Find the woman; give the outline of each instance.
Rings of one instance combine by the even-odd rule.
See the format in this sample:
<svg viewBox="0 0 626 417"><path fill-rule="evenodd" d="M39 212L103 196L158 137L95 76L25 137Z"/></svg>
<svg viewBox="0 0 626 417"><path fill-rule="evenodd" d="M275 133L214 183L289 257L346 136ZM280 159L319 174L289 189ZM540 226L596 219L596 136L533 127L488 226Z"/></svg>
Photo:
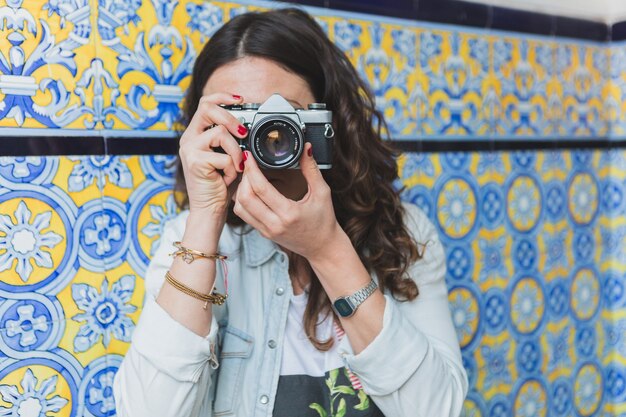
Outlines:
<svg viewBox="0 0 626 417"><path fill-rule="evenodd" d="M459 416L468 385L447 302L444 255L435 230L418 207L402 204L392 185L398 174L393 154L380 137L382 115L375 110L373 98L344 54L329 41L320 27L304 12L294 8L247 14L232 19L214 35L197 59L186 101L187 126L181 138L178 184L186 197L180 215L165 226L160 245L146 276L146 302L130 348L114 383L118 416L346 416ZM311 144L306 143L297 169L261 169L257 160L237 145L249 131L224 105L264 102L276 92L295 107L307 108L310 103L325 103L333 113L334 144L332 168L319 170ZM352 305L333 303L341 297L351 297ZM220 255L226 255L228 268L220 268Z"/></svg>

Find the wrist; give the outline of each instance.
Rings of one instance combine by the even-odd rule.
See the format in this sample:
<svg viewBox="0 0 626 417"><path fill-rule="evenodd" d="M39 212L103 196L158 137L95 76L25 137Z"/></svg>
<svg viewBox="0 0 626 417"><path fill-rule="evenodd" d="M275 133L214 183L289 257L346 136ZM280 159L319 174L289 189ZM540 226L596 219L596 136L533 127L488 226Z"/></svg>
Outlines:
<svg viewBox="0 0 626 417"><path fill-rule="evenodd" d="M361 260L348 235L338 226L340 232L336 232L327 239L323 239L325 243L324 247L312 256L307 258L313 270L322 284L331 301L336 299L337 297L349 295L361 289L371 281L371 277Z"/></svg>
<svg viewBox="0 0 626 417"><path fill-rule="evenodd" d="M187 247L206 253L216 253L220 236L225 223L225 216L218 216L213 213L208 213L196 211L190 211L186 221L186 226L182 241Z"/></svg>
<svg viewBox="0 0 626 417"><path fill-rule="evenodd" d="M354 248L348 236L337 222L335 227L328 237L321 240L325 243L308 256L307 259L312 266L315 265L331 264L338 261L350 251L354 251Z"/></svg>

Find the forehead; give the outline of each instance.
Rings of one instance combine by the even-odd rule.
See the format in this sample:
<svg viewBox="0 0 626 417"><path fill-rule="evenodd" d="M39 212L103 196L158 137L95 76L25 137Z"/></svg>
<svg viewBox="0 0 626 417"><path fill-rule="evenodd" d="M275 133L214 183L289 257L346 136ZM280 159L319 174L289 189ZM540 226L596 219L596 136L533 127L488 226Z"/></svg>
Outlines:
<svg viewBox="0 0 626 417"><path fill-rule="evenodd" d="M243 96L245 102L251 102L262 103L274 93L278 93L287 99L304 107L308 104L315 102L312 92L306 81L298 75L290 72L274 62L266 59L254 57L244 57L218 68L211 76L205 85L203 91L204 95L220 92L224 92Z"/></svg>

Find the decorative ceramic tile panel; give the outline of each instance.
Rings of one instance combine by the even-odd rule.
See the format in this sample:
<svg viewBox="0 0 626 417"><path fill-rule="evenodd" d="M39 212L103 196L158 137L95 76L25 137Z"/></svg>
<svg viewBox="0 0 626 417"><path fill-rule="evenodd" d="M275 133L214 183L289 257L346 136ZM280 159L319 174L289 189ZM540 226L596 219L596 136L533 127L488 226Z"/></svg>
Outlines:
<svg viewBox="0 0 626 417"><path fill-rule="evenodd" d="M623 266L612 272L606 271L600 260L608 247L595 233L605 213L599 184L605 182L609 172L622 174L620 186L610 187L615 190L623 188L623 165L608 165L624 158L624 151L585 151L508 152L468 154L467 160L482 158L489 163L468 164L470 170L465 171L462 164L450 164L450 154L433 155L414 167L416 173L425 167L447 173L438 175L429 198L411 188L415 180L406 167L416 154L404 155L400 162L403 170L404 198L447 220L436 222L445 242L452 314L462 348L465 365L469 372L471 389L466 405L468 415L505 415L542 416L598 415L602 409L610 416L619 406L613 398L624 398L623 348L620 357L607 358L607 351L615 351L606 343L618 337L616 333L607 334L607 326L613 326L606 299L619 299L624 310ZM477 213L480 219L477 232L459 237L460 228L453 226L473 224L471 213ZM623 193L611 190L611 207L624 207ZM470 187L460 184L479 182L477 204ZM449 200L439 198L441 190L457 190ZM503 174L489 174L483 182L485 165L497 173L500 165ZM615 346L623 344L623 339L607 343ZM612 398L607 392L609 385L615 393ZM457 216L450 217L449 203ZM623 238L616 246L623 249Z"/></svg>
<svg viewBox="0 0 626 417"><path fill-rule="evenodd" d="M554 72L554 48L556 43L548 40L530 39L515 37L492 36L489 40L489 46L492 51L490 58L491 66L489 75L490 81L484 104L490 109L490 121L494 137L501 139L514 136L535 138L550 136L552 128L556 123L555 102L551 100L550 77Z"/></svg>
<svg viewBox="0 0 626 417"><path fill-rule="evenodd" d="M545 37L534 37L363 15L309 8L329 35L349 56L376 96L378 106L388 119L391 136L396 139L470 138L475 139L530 137L594 138L609 135L609 119L616 121L621 118L618 76L609 76L609 63L622 61L612 56L610 47L604 44ZM206 41L225 22L244 11L276 6L271 2L205 2L197 0L156 0L134 1L104 0L33 1L3 0L0 5L4 18L0 27L0 127L56 128L59 134L108 132L116 135L171 136L195 57ZM35 130L32 134L48 135L51 131ZM614 108L611 113L603 111L605 106Z"/></svg>
<svg viewBox="0 0 626 417"><path fill-rule="evenodd" d="M77 0L60 4L56 1L34 0L10 0L0 2L0 108L0 127L69 128L79 128L90 125L97 113L90 86L97 89L100 82L92 71L87 70L96 59L96 39L92 32L92 8L89 0Z"/></svg>
<svg viewBox="0 0 626 417"><path fill-rule="evenodd" d="M613 412L623 405L624 349L624 274L626 270L619 248L623 246L624 183L623 150L477 153L403 154L399 160L404 199L418 204L428 213L445 241L451 309L472 386L465 408L487 416L491 409L509 415L595 415L598 408ZM164 223L177 212L173 203L171 157L121 157L41 158L4 158L1 199L4 250L2 280L0 385L20 387L14 397L6 396L0 406L6 410L36 396L37 388L46 380L46 407L71 415L106 415L113 410L110 395L111 378L126 350L141 307L144 292L142 277Z"/></svg>
<svg viewBox="0 0 626 417"><path fill-rule="evenodd" d="M610 131L611 137L619 139L626 137L626 42L618 42L612 43L609 48L608 83L607 82L605 105L604 109L610 124Z"/></svg>
<svg viewBox="0 0 626 417"><path fill-rule="evenodd" d="M422 207L439 231L445 246L450 305L471 385L465 408L467 416L619 416L626 413L626 157L624 149L491 152L404 153L398 160L403 199ZM145 292L143 278L166 221L177 213L172 194L174 156L117 156L33 157L0 157L0 414L25 416L25 410L39 410L48 416L115 416L111 385L139 317ZM588 139L623 136L626 127L624 44L612 45L422 23L309 8L333 40L343 49L370 85L396 139ZM155 137L170 135L193 61L203 44L225 21L249 9L273 7L271 2L206 2L198 0L88 0L43 1L0 0L0 132L13 135L106 134Z"/></svg>

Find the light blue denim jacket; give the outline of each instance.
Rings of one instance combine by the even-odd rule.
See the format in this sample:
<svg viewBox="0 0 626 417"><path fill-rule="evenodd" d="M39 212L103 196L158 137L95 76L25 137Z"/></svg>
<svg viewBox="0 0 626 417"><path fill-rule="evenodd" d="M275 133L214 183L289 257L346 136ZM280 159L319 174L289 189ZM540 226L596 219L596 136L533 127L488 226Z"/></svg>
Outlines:
<svg viewBox="0 0 626 417"><path fill-rule="evenodd" d="M292 287L288 273L288 258L278 247L255 231L243 234L227 226L220 239L220 252L228 255L228 300L224 306L214 308L211 332L205 337L198 336L174 320L154 301L172 260L168 254L174 251L172 242L180 240L185 229L188 212L184 212L165 225L159 248L153 258L146 276L146 301L129 350L113 383L118 417L157 417L161 416L208 417L214 416L271 417L280 370L283 340ZM360 380L365 391L387 417L422 417L459 416L468 387L467 376L462 364L460 351L450 314L445 281L445 257L436 230L422 211L415 206L406 204L406 224L418 243L427 243L423 258L410 267L410 275L417 283L420 293L412 302L399 302L387 294L382 332L363 350L355 356L347 336L340 341L339 350L345 364ZM222 277L218 273L217 290L223 292Z"/></svg>

